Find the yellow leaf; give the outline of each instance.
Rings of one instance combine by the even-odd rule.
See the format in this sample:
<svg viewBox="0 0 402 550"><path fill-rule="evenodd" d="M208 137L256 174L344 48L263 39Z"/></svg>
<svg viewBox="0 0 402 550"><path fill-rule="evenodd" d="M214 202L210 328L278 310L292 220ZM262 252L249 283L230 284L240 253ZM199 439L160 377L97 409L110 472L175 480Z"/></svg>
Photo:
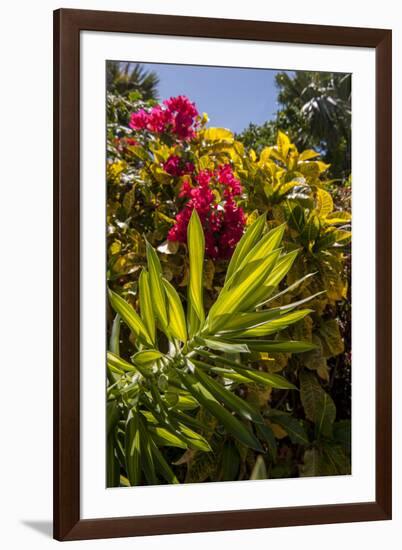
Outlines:
<svg viewBox="0 0 402 550"><path fill-rule="evenodd" d="M112 256L119 253L121 249L122 245L121 241L117 240L116 240L110 245L109 250L109 252L111 256Z"/></svg>
<svg viewBox="0 0 402 550"><path fill-rule="evenodd" d="M299 154L299 161L305 161L310 160L319 156L320 156L320 154L313 150L306 150Z"/></svg>
<svg viewBox="0 0 402 550"><path fill-rule="evenodd" d="M316 193L316 209L320 216L324 218L329 214L331 214L333 210L333 201L330 193L324 190L319 188Z"/></svg>
<svg viewBox="0 0 402 550"><path fill-rule="evenodd" d="M234 142L234 137L231 131L225 128L217 128L211 127L213 128L208 128L203 131L202 136L206 141L228 141L232 143Z"/></svg>
<svg viewBox="0 0 402 550"><path fill-rule="evenodd" d="M278 133L277 140L277 144L278 152L281 156L283 160L286 160L291 144L290 140L287 135L279 130Z"/></svg>
<svg viewBox="0 0 402 550"><path fill-rule="evenodd" d="M260 162L264 163L268 161L270 157L272 149L271 147L266 147L261 151L260 158Z"/></svg>

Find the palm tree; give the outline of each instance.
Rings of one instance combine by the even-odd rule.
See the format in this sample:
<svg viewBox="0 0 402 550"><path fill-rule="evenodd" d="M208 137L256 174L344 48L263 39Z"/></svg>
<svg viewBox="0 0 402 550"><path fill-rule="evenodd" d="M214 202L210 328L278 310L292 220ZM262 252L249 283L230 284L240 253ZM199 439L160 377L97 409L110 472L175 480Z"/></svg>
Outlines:
<svg viewBox="0 0 402 550"><path fill-rule="evenodd" d="M326 160L332 164L332 170L346 177L350 171L351 161L351 74L298 71L293 76L283 71L277 75L276 80L279 89L278 100L283 109L278 113L278 125L285 130L293 129L292 136L301 149L313 145L319 148L324 152Z"/></svg>
<svg viewBox="0 0 402 550"><path fill-rule="evenodd" d="M109 61L107 65L106 79L107 83L107 89L109 92L127 97L131 92L140 92L142 100L157 99L158 97L157 87L159 83L159 79L155 71L146 71L140 64L127 62Z"/></svg>

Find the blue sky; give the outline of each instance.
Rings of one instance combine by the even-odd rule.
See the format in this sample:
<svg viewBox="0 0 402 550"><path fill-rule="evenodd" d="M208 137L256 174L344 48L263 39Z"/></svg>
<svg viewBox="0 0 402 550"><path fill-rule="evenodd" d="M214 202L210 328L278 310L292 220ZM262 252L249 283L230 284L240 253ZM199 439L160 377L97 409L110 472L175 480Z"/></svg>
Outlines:
<svg viewBox="0 0 402 550"><path fill-rule="evenodd" d="M158 88L160 99L178 95L186 95L195 103L200 113L205 111L209 116L210 120L209 125L213 126L230 128L233 132L241 132L251 122L260 124L275 117L278 107L277 100L277 89L275 85L275 76L278 71L266 69L250 69L176 65L142 63L141 66L148 70L153 70L158 74L160 81Z"/></svg>

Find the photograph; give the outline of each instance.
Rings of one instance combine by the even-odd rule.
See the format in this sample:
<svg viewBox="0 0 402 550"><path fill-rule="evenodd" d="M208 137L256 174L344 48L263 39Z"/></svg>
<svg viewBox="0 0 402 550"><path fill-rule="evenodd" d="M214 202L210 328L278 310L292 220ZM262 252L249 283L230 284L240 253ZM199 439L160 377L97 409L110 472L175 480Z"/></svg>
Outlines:
<svg viewBox="0 0 402 550"><path fill-rule="evenodd" d="M351 465L351 267L352 181L351 162L352 74L344 73L150 63L126 60L107 60L105 90L106 112L106 319L106 487L124 487L351 475Z"/></svg>

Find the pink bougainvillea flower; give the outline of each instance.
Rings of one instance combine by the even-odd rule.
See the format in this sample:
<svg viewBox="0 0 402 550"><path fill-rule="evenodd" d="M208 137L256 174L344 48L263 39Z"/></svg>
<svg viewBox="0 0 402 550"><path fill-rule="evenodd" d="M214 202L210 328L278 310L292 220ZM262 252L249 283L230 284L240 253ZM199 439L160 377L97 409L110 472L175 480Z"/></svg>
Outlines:
<svg viewBox="0 0 402 550"><path fill-rule="evenodd" d="M189 177L184 181L178 196L187 200L184 207L176 217L175 224L168 233L168 240L186 243L187 239L187 228L193 209L196 209L201 221L204 231L206 255L214 259L225 258L230 258L236 245L243 233L245 222L244 212L238 205L235 198L241 194L242 188L240 182L234 175L230 165L222 165L214 172L207 170L202 170L195 176L193 183ZM223 201L217 202L219 196L223 197ZM218 190L218 195L213 192Z"/></svg>
<svg viewBox="0 0 402 550"><path fill-rule="evenodd" d="M163 169L169 174L173 176L179 177L186 174L191 174L194 170L194 164L188 161L184 163L180 156L175 155L171 155L167 160L167 161L163 163Z"/></svg>
<svg viewBox="0 0 402 550"><path fill-rule="evenodd" d="M217 172L218 181L222 184L226 186L224 192L224 196L228 197L233 196L240 195L243 191L240 181L234 176L231 166L229 164L225 164L218 167Z"/></svg>
<svg viewBox="0 0 402 550"><path fill-rule="evenodd" d="M144 109L140 109L140 110L131 114L129 123L129 127L133 129L134 130L142 130L146 129L148 123L148 119L149 115L148 114Z"/></svg>
<svg viewBox="0 0 402 550"><path fill-rule="evenodd" d="M172 126L172 132L177 135L178 138L185 140L191 139L195 136L196 119L198 116L198 112L196 106L185 96L179 96L175 97L171 97L163 102L166 107L170 117L170 123Z"/></svg>
<svg viewBox="0 0 402 550"><path fill-rule="evenodd" d="M169 132L179 139L184 141L193 139L198 125L198 112L196 106L185 96L172 97L166 100L161 104L155 105L148 112L143 109L131 114L129 125L135 131L147 130L154 133L167 133Z"/></svg>

